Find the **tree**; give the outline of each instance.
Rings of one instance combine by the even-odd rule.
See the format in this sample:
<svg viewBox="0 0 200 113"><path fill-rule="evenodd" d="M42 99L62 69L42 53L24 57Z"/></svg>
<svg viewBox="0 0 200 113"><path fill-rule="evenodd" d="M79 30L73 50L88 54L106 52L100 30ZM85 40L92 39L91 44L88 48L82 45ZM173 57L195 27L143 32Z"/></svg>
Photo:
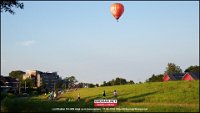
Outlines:
<svg viewBox="0 0 200 113"><path fill-rule="evenodd" d="M59 82L56 82L55 85L55 90L59 88Z"/></svg>
<svg viewBox="0 0 200 113"><path fill-rule="evenodd" d="M161 82L163 79L164 74L163 76L163 74L155 75L153 74L150 78L145 81L148 82Z"/></svg>
<svg viewBox="0 0 200 113"><path fill-rule="evenodd" d="M111 86L113 86L115 85L115 80L113 78L111 82L110 80Z"/></svg>
<svg viewBox="0 0 200 113"><path fill-rule="evenodd" d="M79 83L78 83L77 87L80 88L84 88L84 84L85 83L81 82Z"/></svg>
<svg viewBox="0 0 200 113"><path fill-rule="evenodd" d="M130 83L131 84L135 84L133 80L130 80L129 84Z"/></svg>
<svg viewBox="0 0 200 113"><path fill-rule="evenodd" d="M184 70L186 71L183 72L200 72L200 67L196 65L197 66L191 66Z"/></svg>
<svg viewBox="0 0 200 113"><path fill-rule="evenodd" d="M42 82L40 88L39 86L40 92L46 92L47 93L48 92L47 85L46 83Z"/></svg>
<svg viewBox="0 0 200 113"><path fill-rule="evenodd" d="M19 2L16 0L1 0L0 5L1 3L1 12L8 12L12 14L16 14L15 13L12 8L12 7L16 6L14 7L22 9L24 8L24 4Z"/></svg>
<svg viewBox="0 0 200 113"><path fill-rule="evenodd" d="M28 78L24 80L22 80L21 84L23 88L25 85L25 81L26 83L26 87L29 88L33 88L33 83L32 79Z"/></svg>
<svg viewBox="0 0 200 113"><path fill-rule="evenodd" d="M98 87L99 87L99 84L97 82L95 86Z"/></svg>
<svg viewBox="0 0 200 113"><path fill-rule="evenodd" d="M66 85L64 84L62 84L62 90L66 90Z"/></svg>
<svg viewBox="0 0 200 113"><path fill-rule="evenodd" d="M117 77L115 80L115 85L122 85L127 83L126 79Z"/></svg>
<svg viewBox="0 0 200 113"><path fill-rule="evenodd" d="M127 83L126 79L122 78L120 78L121 80L121 85L127 84Z"/></svg>
<svg viewBox="0 0 200 113"><path fill-rule="evenodd" d="M107 86L107 84L105 80L102 85L103 86Z"/></svg>
<svg viewBox="0 0 200 113"><path fill-rule="evenodd" d="M26 79L21 81L20 88L22 88L22 90L28 93L30 93L33 89L34 84L31 78L26 78Z"/></svg>
<svg viewBox="0 0 200 113"><path fill-rule="evenodd" d="M181 70L180 66L177 66L173 63L168 63L168 65L167 65L165 73L169 74L176 73L182 73L182 68Z"/></svg>
<svg viewBox="0 0 200 113"><path fill-rule="evenodd" d="M120 85L121 84L121 80L118 76L115 80L115 84L114 82L115 85Z"/></svg>
<svg viewBox="0 0 200 113"><path fill-rule="evenodd" d="M91 88L95 87L95 85L91 83L90 84L89 82L88 87Z"/></svg>
<svg viewBox="0 0 200 113"><path fill-rule="evenodd" d="M23 75L26 73L20 70L15 70L17 71L11 71L9 74L10 77L13 77L19 79L19 81L22 81L23 79Z"/></svg>
<svg viewBox="0 0 200 113"><path fill-rule="evenodd" d="M77 81L79 80L76 80L75 76L69 76L71 77L66 77L65 79L67 87L70 88L74 87L75 83L79 82Z"/></svg>
<svg viewBox="0 0 200 113"><path fill-rule="evenodd" d="M64 82L61 77L59 77L55 84L55 89L58 89L62 87L62 84L64 84Z"/></svg>

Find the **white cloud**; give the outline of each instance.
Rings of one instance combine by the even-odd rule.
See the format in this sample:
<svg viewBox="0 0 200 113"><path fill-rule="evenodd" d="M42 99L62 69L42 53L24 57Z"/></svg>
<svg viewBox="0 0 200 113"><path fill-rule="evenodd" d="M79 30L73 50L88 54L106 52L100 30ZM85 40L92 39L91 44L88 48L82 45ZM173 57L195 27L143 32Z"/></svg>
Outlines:
<svg viewBox="0 0 200 113"><path fill-rule="evenodd" d="M21 45L24 46L30 46L34 44L36 42L33 40L29 40L21 42Z"/></svg>

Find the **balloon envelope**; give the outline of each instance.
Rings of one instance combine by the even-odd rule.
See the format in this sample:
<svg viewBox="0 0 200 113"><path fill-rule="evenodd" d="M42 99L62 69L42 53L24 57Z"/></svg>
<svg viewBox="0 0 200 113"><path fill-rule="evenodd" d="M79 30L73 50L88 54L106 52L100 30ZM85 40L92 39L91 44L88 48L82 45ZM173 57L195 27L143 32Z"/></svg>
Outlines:
<svg viewBox="0 0 200 113"><path fill-rule="evenodd" d="M124 6L120 3L115 3L110 6L110 10L115 19L118 20L120 18L124 11Z"/></svg>

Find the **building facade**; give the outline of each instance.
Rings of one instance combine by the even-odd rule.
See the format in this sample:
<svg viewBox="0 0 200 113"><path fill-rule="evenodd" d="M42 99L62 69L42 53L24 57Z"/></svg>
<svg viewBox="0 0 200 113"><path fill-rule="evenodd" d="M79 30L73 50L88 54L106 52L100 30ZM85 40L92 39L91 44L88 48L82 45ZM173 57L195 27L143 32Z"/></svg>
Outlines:
<svg viewBox="0 0 200 113"><path fill-rule="evenodd" d="M3 92L9 92L9 91L14 93L18 93L17 92L19 89L19 80L15 78L7 76L2 76L1 74L0 79L1 87L0 91Z"/></svg>
<svg viewBox="0 0 200 113"><path fill-rule="evenodd" d="M44 72L36 70L29 70L25 72L27 73L25 75L24 73L23 79L30 78L32 81L34 85L32 85L36 88L40 87L41 86L42 86L46 89L54 89L55 87L56 82L59 80L59 74L58 76L57 72Z"/></svg>
<svg viewBox="0 0 200 113"><path fill-rule="evenodd" d="M42 72L44 73L40 73L40 77L42 80L42 85L44 85L45 89L54 90L55 88L55 86L59 79L59 74L58 76L57 72L51 72L53 73L46 72Z"/></svg>
<svg viewBox="0 0 200 113"><path fill-rule="evenodd" d="M188 72L184 73L178 73L168 74L164 74L163 81L166 82L164 81L169 81L184 80L189 80L187 81L192 80L199 80L199 72Z"/></svg>

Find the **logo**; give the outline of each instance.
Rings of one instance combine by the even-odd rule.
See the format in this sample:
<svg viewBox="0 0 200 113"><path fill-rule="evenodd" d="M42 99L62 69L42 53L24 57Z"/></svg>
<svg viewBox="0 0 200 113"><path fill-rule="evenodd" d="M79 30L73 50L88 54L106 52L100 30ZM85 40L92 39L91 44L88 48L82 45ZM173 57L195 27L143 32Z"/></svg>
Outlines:
<svg viewBox="0 0 200 113"><path fill-rule="evenodd" d="M117 100L115 99L95 99L94 102L94 107L113 107L117 106Z"/></svg>

